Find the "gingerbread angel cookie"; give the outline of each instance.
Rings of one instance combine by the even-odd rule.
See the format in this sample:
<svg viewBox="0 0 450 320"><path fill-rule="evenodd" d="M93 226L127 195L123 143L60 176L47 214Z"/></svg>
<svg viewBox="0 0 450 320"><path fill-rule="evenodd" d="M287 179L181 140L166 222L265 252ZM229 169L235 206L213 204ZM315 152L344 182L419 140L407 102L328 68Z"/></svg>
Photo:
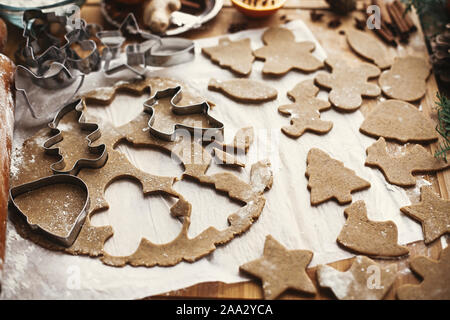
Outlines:
<svg viewBox="0 0 450 320"><path fill-rule="evenodd" d="M380 69L373 65L368 63L362 63L355 67L351 67L343 60L329 56L325 62L332 70L331 74L323 71L318 73L315 79L318 84L326 88L331 89L329 96L330 102L338 109L342 111L353 111L359 108L362 103L362 96L369 97L377 97L381 92L380 88L375 84L369 83L368 79L376 77L380 74Z"/></svg>
<svg viewBox="0 0 450 320"><path fill-rule="evenodd" d="M339 300L381 300L385 296L392 286L396 278L397 266L394 264L384 267L365 256L357 256L354 260L351 266L347 271L341 272L328 265L319 265L317 269L317 276L320 286L330 288ZM372 281L374 272L378 272L379 278Z"/></svg>
<svg viewBox="0 0 450 320"><path fill-rule="evenodd" d="M306 273L306 268L312 259L313 255L312 251L302 250L288 250L270 235L267 235L265 243L263 257L240 266L240 270L250 274L261 279L264 292L265 299L275 299L288 289L292 289L310 294L315 294L316 290L313 283Z"/></svg>
<svg viewBox="0 0 450 320"><path fill-rule="evenodd" d="M320 119L320 111L328 110L331 106L328 101L326 101L315 98L320 89L314 85L314 81L311 79L300 82L293 90L289 91L288 94L296 103L280 106L277 110L282 114L291 115L290 124L289 126L282 127L281 131L288 136L294 138L300 137L304 132L309 131L320 134L324 134L328 132L332 129L333 123L329 121L324 121Z"/></svg>
<svg viewBox="0 0 450 320"><path fill-rule="evenodd" d="M309 180L308 184L308 188L311 192L311 205L318 205L334 198L341 204L351 203L352 199L351 193L369 188L371 183L357 176L354 171L345 167L342 162L332 158L325 152L316 148L314 148L309 151L307 158L307 169L305 173Z"/></svg>
<svg viewBox="0 0 450 320"><path fill-rule="evenodd" d="M222 67L228 68L232 71L240 75L249 75L251 71L253 62L255 58L252 52L250 38L233 41L227 38L221 38L217 46L202 48L202 52L206 55L213 61L217 63Z"/></svg>
<svg viewBox="0 0 450 320"><path fill-rule="evenodd" d="M290 30L279 27L273 27L266 30L263 35L263 41L265 46L254 51L256 58L264 60L265 62L262 72L265 74L274 75L282 75L293 69L296 69L307 72L311 72L323 67L323 63L311 54L315 47L314 43L309 41L295 42L295 36Z"/></svg>
<svg viewBox="0 0 450 320"><path fill-rule="evenodd" d="M337 242L344 247L358 253L376 257L398 257L408 254L409 250L406 247L397 245L398 235L397 228L394 222L390 221L385 221L381 222L368 220L367 211L364 201L360 200L345 209L344 214L348 218L338 237Z"/></svg>
<svg viewBox="0 0 450 320"><path fill-rule="evenodd" d="M409 56L407 57L398 57L395 59L391 69L382 73L379 79L379 83L384 94L391 98L406 101L414 101L423 97L426 92L426 81L430 73L430 67L426 60L418 57Z"/></svg>
<svg viewBox="0 0 450 320"><path fill-rule="evenodd" d="M422 227L424 236L424 240L426 244L430 243L437 239L444 234L450 233L450 200L441 199L438 195L434 193L431 187L424 187L421 188L421 202L409 206L403 207L400 210L405 214L416 220L422 224Z"/></svg>

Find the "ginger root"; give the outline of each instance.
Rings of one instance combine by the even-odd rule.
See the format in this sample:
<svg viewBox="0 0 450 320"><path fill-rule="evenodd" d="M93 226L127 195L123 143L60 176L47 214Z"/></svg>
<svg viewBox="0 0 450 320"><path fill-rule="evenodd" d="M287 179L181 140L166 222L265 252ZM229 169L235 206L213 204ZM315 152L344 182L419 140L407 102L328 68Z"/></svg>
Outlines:
<svg viewBox="0 0 450 320"><path fill-rule="evenodd" d="M144 22L153 32L157 33L161 33L165 31L170 26L170 21L171 13L175 11L180 10L181 6L181 0L152 0L147 4L145 5L144 14Z"/></svg>

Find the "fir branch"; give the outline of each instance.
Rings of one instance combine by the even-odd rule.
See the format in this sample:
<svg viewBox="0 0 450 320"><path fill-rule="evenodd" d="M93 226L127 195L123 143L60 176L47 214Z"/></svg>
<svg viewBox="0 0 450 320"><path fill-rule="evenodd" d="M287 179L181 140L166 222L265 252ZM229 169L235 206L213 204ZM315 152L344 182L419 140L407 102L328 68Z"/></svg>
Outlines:
<svg viewBox="0 0 450 320"><path fill-rule="evenodd" d="M450 152L450 99L443 95L437 93L437 97L438 101L436 101L437 113L438 119L438 123L436 127L436 131L440 134L444 141L438 146L438 150L436 150L435 155L436 158L443 158L447 163L447 153Z"/></svg>
<svg viewBox="0 0 450 320"><path fill-rule="evenodd" d="M414 7L417 13L421 19L424 29L430 30L433 35L443 30L444 26L449 20L446 9L446 0L400 0L405 4L407 8L406 12L410 10Z"/></svg>

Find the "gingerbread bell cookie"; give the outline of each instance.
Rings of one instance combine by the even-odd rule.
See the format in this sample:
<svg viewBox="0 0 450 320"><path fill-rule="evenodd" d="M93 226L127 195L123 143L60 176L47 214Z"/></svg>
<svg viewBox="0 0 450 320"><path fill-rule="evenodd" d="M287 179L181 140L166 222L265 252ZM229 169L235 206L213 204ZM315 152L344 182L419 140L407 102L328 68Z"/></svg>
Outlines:
<svg viewBox="0 0 450 320"><path fill-rule="evenodd" d="M441 199L438 195L434 193L431 187L422 186L421 191L421 200L419 203L404 207L400 209L403 213L416 220L422 224L422 227L424 236L424 240L426 244L430 243L447 233L450 233L450 200Z"/></svg>
<svg viewBox="0 0 450 320"><path fill-rule="evenodd" d="M224 81L220 81L215 79L211 79L208 85L208 89L211 90L221 92L227 96L237 101L249 103L259 103L268 101L276 99L278 93L276 89L262 82L253 80L245 79L233 79Z"/></svg>
<svg viewBox="0 0 450 320"><path fill-rule="evenodd" d="M450 245L448 247L442 250L438 261L422 256L414 257L410 262L410 268L424 280L418 285L408 284L399 287L397 291L397 297L402 300L450 300Z"/></svg>
<svg viewBox="0 0 450 320"><path fill-rule="evenodd" d="M309 41L297 42L296 43L294 34L290 30L279 27L273 27L266 30L262 36L265 46L254 51L256 58L261 59L265 61L262 72L265 74L274 75L282 75L293 69L296 69L307 72L311 72L323 67L323 62L313 56L311 52L315 49L315 44Z"/></svg>
<svg viewBox="0 0 450 320"><path fill-rule="evenodd" d="M221 67L228 68L232 71L240 75L249 75L251 71L253 62L255 58L252 52L250 38L233 41L227 38L221 38L217 46L202 48L202 52L206 55L213 61L219 64Z"/></svg>
<svg viewBox="0 0 450 320"><path fill-rule="evenodd" d="M385 138L380 138L367 149L367 156L365 165L379 168L383 173L386 179L389 183L404 187L410 187L416 185L416 180L413 175L413 173L431 173L450 167L450 163L446 162L442 159L438 159L431 155L425 148L420 145L415 145L411 148L400 155L393 156L388 153Z"/></svg>
<svg viewBox="0 0 450 320"><path fill-rule="evenodd" d="M434 123L415 107L409 103L398 100L387 100L377 104L373 110L368 115L360 127L360 131L364 134L378 138L383 137L387 139L398 141L402 143L411 142L415 142L426 143L435 141L438 138Z"/></svg>
<svg viewBox="0 0 450 320"><path fill-rule="evenodd" d="M370 187L370 183L356 175L354 171L345 167L342 162L332 158L325 152L317 148L313 148L308 152L307 161L307 169L305 175L309 178L308 187L311 193L311 205L318 205L334 198L341 204L351 203L352 199L352 192L366 189Z"/></svg>
<svg viewBox="0 0 450 320"><path fill-rule="evenodd" d="M382 73L379 79L379 83L384 94L391 98L406 101L415 101L423 97L426 92L426 81L430 73L430 67L426 60L418 57L409 56L407 57L396 57L390 70L388 70Z"/></svg>
<svg viewBox="0 0 450 320"><path fill-rule="evenodd" d="M337 239L337 242L344 247L358 253L370 256L387 258L390 257L398 257L408 254L409 250L405 247L397 244L398 236L397 227L393 221L385 221L381 222L368 220L367 211L364 201L360 200L345 209L344 213L347 218L346 222Z"/></svg>
<svg viewBox="0 0 450 320"><path fill-rule="evenodd" d="M316 98L319 88L315 86L313 80L305 80L296 85L293 90L288 92L288 96L292 98L296 103L280 106L277 110L282 114L291 115L290 124L289 126L282 127L281 131L288 136L294 138L300 137L304 132L308 131L320 134L324 134L330 131L333 127L333 123L329 121L324 121L320 119L320 112L329 109L331 106L328 101L321 100Z"/></svg>
<svg viewBox="0 0 450 320"><path fill-rule="evenodd" d="M329 96L330 102L338 109L342 111L353 111L359 108L362 103L362 96L369 97L377 97L381 92L380 88L375 84L369 83L368 79L378 76L380 73L380 69L373 65L368 63L362 63L355 67L351 67L343 60L337 58L329 57L325 62L332 70L331 74L323 71L318 73L315 79L318 84L326 88L331 89Z"/></svg>
<svg viewBox="0 0 450 320"><path fill-rule="evenodd" d="M354 260L350 268L346 272L341 272L328 265L319 265L317 269L317 278L320 286L330 288L339 300L381 300L385 296L392 286L396 278L397 266L394 264L384 267L365 256L357 256ZM380 275L375 279L374 274Z"/></svg>
<svg viewBox="0 0 450 320"><path fill-rule="evenodd" d="M388 68L391 64L388 57L387 51L383 44L379 40L372 36L367 32L360 31L355 29L350 29L346 31L347 41L351 48L357 53L363 57L369 60L374 62L380 69L384 69Z"/></svg>
<svg viewBox="0 0 450 320"><path fill-rule="evenodd" d="M306 268L312 259L313 253L307 250L288 250L270 235L268 235L265 241L263 257L240 266L240 270L250 274L261 279L264 293L265 299L275 299L288 289L291 289L310 294L316 294L316 289L306 272Z"/></svg>

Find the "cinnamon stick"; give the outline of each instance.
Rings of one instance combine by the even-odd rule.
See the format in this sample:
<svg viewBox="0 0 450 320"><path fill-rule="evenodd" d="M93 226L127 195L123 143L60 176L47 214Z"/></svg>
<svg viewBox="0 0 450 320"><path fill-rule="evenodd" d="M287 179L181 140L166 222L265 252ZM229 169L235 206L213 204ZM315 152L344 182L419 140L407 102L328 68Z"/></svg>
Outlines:
<svg viewBox="0 0 450 320"><path fill-rule="evenodd" d="M395 40L394 36L390 30L386 25L386 24L382 22L381 24L381 28L379 29L373 29L373 30L383 41L389 45L396 47L397 47L397 43Z"/></svg>
<svg viewBox="0 0 450 320"><path fill-rule="evenodd" d="M396 6L392 3L391 4L387 4L387 7L392 19L394 22L400 36L400 41L405 42L408 40L408 36L409 28L408 26L402 17L402 15Z"/></svg>
<svg viewBox="0 0 450 320"><path fill-rule="evenodd" d="M408 29L409 32L413 32L417 30L417 28L409 14L406 11L406 7L400 1L396 0L393 3L401 14L403 19L408 27L409 31Z"/></svg>
<svg viewBox="0 0 450 320"><path fill-rule="evenodd" d="M385 23L389 29L391 29L392 32L395 32L395 29L393 25L393 22L389 13L385 2L383 1L385 0L372 0L372 4L378 6L380 9L381 21Z"/></svg>

